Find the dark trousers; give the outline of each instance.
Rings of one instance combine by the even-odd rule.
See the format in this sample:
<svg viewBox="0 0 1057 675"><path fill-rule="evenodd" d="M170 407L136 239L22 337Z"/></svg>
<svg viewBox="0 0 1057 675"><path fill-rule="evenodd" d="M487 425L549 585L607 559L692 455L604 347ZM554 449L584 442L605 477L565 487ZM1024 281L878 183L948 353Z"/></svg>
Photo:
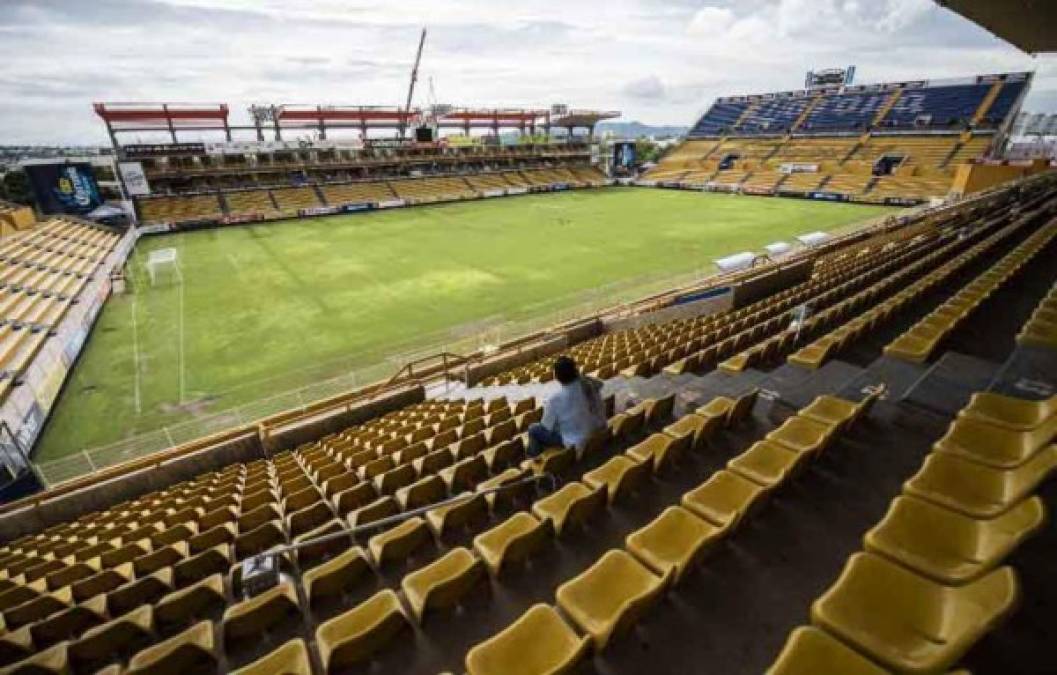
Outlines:
<svg viewBox="0 0 1057 675"><path fill-rule="evenodd" d="M549 447L563 447L563 442L560 433L551 430L539 423L532 423L528 429L528 435L529 441L527 450L527 454L530 458L538 456L545 449Z"/></svg>

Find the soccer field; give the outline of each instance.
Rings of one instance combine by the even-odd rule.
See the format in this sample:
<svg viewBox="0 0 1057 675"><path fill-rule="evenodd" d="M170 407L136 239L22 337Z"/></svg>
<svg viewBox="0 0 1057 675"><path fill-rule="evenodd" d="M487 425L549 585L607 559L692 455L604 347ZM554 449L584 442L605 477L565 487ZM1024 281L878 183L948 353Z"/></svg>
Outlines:
<svg viewBox="0 0 1057 675"><path fill-rule="evenodd" d="M655 289L666 279L695 272L712 273L712 259L816 230L832 231L891 211L884 207L635 188L613 188L490 200L198 231L142 239L130 263L134 292L110 298L35 450L35 460L44 461L238 406L419 350L464 339L507 339L533 319L553 318L558 311L629 298L631 293ZM144 265L150 251L172 247L178 250L182 284L166 277L151 286ZM373 372L392 374L399 360L393 359Z"/></svg>

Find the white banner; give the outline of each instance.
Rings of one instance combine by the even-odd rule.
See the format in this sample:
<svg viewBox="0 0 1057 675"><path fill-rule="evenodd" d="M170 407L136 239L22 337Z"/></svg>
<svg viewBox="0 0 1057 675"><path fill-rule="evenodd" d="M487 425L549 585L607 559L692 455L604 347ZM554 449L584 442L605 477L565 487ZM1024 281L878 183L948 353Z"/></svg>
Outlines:
<svg viewBox="0 0 1057 675"><path fill-rule="evenodd" d="M141 196L150 194L150 188L141 163L139 162L119 162L119 168L127 193L132 196Z"/></svg>

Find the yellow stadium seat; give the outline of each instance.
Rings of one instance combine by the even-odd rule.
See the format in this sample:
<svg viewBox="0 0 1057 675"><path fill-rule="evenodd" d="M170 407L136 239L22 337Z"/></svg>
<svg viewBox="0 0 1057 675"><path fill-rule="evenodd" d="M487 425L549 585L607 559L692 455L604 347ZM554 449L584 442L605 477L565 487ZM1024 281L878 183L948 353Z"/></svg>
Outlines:
<svg viewBox="0 0 1057 675"><path fill-rule="evenodd" d="M548 448L536 457L524 460L520 467L532 470L537 475L547 474L556 475L562 474L572 466L576 459L576 451L571 448Z"/></svg>
<svg viewBox="0 0 1057 675"><path fill-rule="evenodd" d="M902 496L895 499L883 520L865 535L864 542L867 550L890 558L942 584L957 585L974 580L1000 564L1006 556L1028 537L1042 527L1046 520L1046 513L1041 500L1037 496L1024 500L1002 515L992 519L978 520L915 498Z"/></svg>
<svg viewBox="0 0 1057 675"><path fill-rule="evenodd" d="M625 453L637 461L649 463L654 472L660 472L677 463L688 447L691 440L691 436L685 436L678 438L662 433L654 433L645 440L629 448Z"/></svg>
<svg viewBox="0 0 1057 675"><path fill-rule="evenodd" d="M723 420L724 426L733 427L738 425L749 416L758 396L758 389L753 389L736 399L720 396L713 399L708 403L694 412L698 415L709 417L718 417Z"/></svg>
<svg viewBox="0 0 1057 675"><path fill-rule="evenodd" d="M835 396L823 395L819 396L808 406L798 412L797 416L835 427L847 427L852 425L868 412L873 403L883 394L885 388L880 385L857 404Z"/></svg>
<svg viewBox="0 0 1057 675"><path fill-rule="evenodd" d="M447 492L445 483L439 476L431 474L423 477L411 485L398 489L396 493L396 499L404 509L414 509L443 500Z"/></svg>
<svg viewBox="0 0 1057 675"><path fill-rule="evenodd" d="M227 544L219 544L196 555L183 560L170 568L177 586L196 582L218 572L222 573L228 569L233 560L232 553L233 547Z"/></svg>
<svg viewBox="0 0 1057 675"><path fill-rule="evenodd" d="M30 657L3 670L5 675L30 675L42 673L53 674L71 673L69 653L70 642L61 642L49 648L35 653Z"/></svg>
<svg viewBox="0 0 1057 675"><path fill-rule="evenodd" d="M31 625L29 632L36 647L49 646L63 640L75 637L91 627L104 623L108 619L106 595L100 594L50 616ZM0 636L0 641L7 642L7 638L18 633L18 631Z"/></svg>
<svg viewBox="0 0 1057 675"><path fill-rule="evenodd" d="M533 513L542 520L550 520L557 534L561 535L569 524L584 524L591 516L605 509L607 490L602 486L592 489L579 482L571 482L552 494L538 500L532 506Z"/></svg>
<svg viewBox="0 0 1057 675"><path fill-rule="evenodd" d="M264 632L294 615L300 617L300 605L294 584L288 582L282 582L256 595L231 606L223 613L222 626L226 646L237 640L244 640Z"/></svg>
<svg viewBox="0 0 1057 675"><path fill-rule="evenodd" d="M326 672L334 672L367 659L374 653L389 643L408 623L398 597L394 591L385 589L348 611L321 624L315 633L321 660Z"/></svg>
<svg viewBox="0 0 1057 675"><path fill-rule="evenodd" d="M373 486L372 482L368 481L357 482L353 487L351 487L340 491L333 497L332 501L338 513L344 516L349 514L357 509L368 505L375 501L379 497Z"/></svg>
<svg viewBox="0 0 1057 675"><path fill-rule="evenodd" d="M302 583L308 602L312 604L323 598L338 596L350 589L371 571L364 550L357 546L353 546L331 559L305 572L302 577Z"/></svg>
<svg viewBox="0 0 1057 675"><path fill-rule="evenodd" d="M1057 416L1054 416L1029 431L1018 431L996 426L969 418L957 418L950 426L947 432L933 447L934 452L948 453L997 468L1014 468L1026 462L1057 437Z"/></svg>
<svg viewBox="0 0 1057 675"><path fill-rule="evenodd" d="M599 467L582 475L582 481L590 487L595 488L603 487L607 490L608 499L611 504L632 494L648 479L651 468L650 464L641 464L623 455L616 455Z"/></svg>
<svg viewBox="0 0 1057 675"><path fill-rule="evenodd" d="M716 472L705 482L683 495L681 502L682 506L719 527L738 526L748 513L762 502L768 492L766 488L733 472L722 470Z"/></svg>
<svg viewBox="0 0 1057 675"><path fill-rule="evenodd" d="M286 543L286 538L281 525L281 521L276 520L265 523L248 532L239 536L235 542L235 558L240 560L266 550L276 545Z"/></svg>
<svg viewBox="0 0 1057 675"><path fill-rule="evenodd" d="M754 443L750 448L727 463L727 469L768 489L772 489L783 483L794 473L798 466L809 455L798 453L778 444L766 440Z"/></svg>
<svg viewBox="0 0 1057 675"><path fill-rule="evenodd" d="M371 537L368 542L368 547L375 562L381 565L391 560L405 558L429 540L430 532L426 523L421 517L412 517L391 528Z"/></svg>
<svg viewBox="0 0 1057 675"><path fill-rule="evenodd" d="M904 484L904 492L962 513L972 518L991 518L1000 515L1014 506L1026 496L1057 467L1057 446L1049 446L1035 455L1031 460L1013 470L996 469L949 454L932 453L927 457L921 470Z"/></svg>
<svg viewBox="0 0 1057 675"><path fill-rule="evenodd" d="M553 607L537 603L509 626L494 636L470 649L465 660L467 675L538 675L542 673L556 674L569 672L585 657L590 647L590 639L579 636L569 627Z"/></svg>
<svg viewBox="0 0 1057 675"><path fill-rule="evenodd" d="M131 675L182 675L216 668L216 660L213 624L209 621L202 621L183 632L139 652L130 660L127 672Z"/></svg>
<svg viewBox="0 0 1057 675"><path fill-rule="evenodd" d="M464 493L459 500L430 510L426 512L426 522L437 537L443 537L448 530L474 526L485 521L488 515L488 503L483 495L474 493Z"/></svg>
<svg viewBox="0 0 1057 675"><path fill-rule="evenodd" d="M517 503L530 501L534 493L534 485L530 483L518 483L529 477L527 471L519 468L509 468L501 473L491 478L478 483L475 490L482 493L500 488L505 489L485 494L485 498L493 512L508 508L513 508Z"/></svg>
<svg viewBox="0 0 1057 675"><path fill-rule="evenodd" d="M999 568L964 586L952 587L941 585L877 556L867 553L858 553L851 557L837 581L811 607L812 622L832 633L878 662L899 672L918 673L935 673L951 666L983 635L994 628L1013 608L1018 597L1018 584L1012 568Z"/></svg>
<svg viewBox="0 0 1057 675"><path fill-rule="evenodd" d="M492 574L499 575L506 564L525 559L542 546L554 531L550 520L538 520L527 512L519 511L502 523L475 537L473 541L474 549Z"/></svg>
<svg viewBox="0 0 1057 675"><path fill-rule="evenodd" d="M694 414L684 416L663 429L666 433L676 438L686 436L691 437L690 450L702 450L715 436L724 425L724 418L720 416L706 417Z"/></svg>
<svg viewBox="0 0 1057 675"><path fill-rule="evenodd" d="M399 506L395 499L391 496L383 496L364 506L358 508L350 513L347 519L350 526L354 528L361 526L399 514Z"/></svg>
<svg viewBox="0 0 1057 675"><path fill-rule="evenodd" d="M401 583L406 598L417 621L421 623L427 610L450 607L458 603L460 599L484 578L484 566L481 560L476 558L468 549L459 547L452 550L434 562L405 576Z"/></svg>
<svg viewBox="0 0 1057 675"><path fill-rule="evenodd" d="M106 623L88 630L69 646L69 655L72 662L84 664L80 667L93 673L94 669L114 661L123 651L131 649L135 645L144 644L155 635L154 613L151 605L143 605L138 608Z"/></svg>
<svg viewBox="0 0 1057 675"><path fill-rule="evenodd" d="M215 574L189 587L168 594L155 605L154 619L163 627L177 627L185 625L226 604L226 599L222 574Z"/></svg>
<svg viewBox="0 0 1057 675"><path fill-rule="evenodd" d="M494 473L503 469L517 464L524 454L524 449L520 439L507 439L485 450L482 455L488 466L489 471Z"/></svg>
<svg viewBox="0 0 1057 675"><path fill-rule="evenodd" d="M4 625L9 629L14 629L46 618L51 615L71 607L75 603L69 586L50 593L43 593L28 601L10 609L4 611L2 615Z"/></svg>
<svg viewBox="0 0 1057 675"><path fill-rule="evenodd" d="M968 405L959 412L959 417L986 423L1016 431L1031 431L1057 416L1057 395L1040 401L1031 401L1019 398L992 393L974 393Z"/></svg>
<svg viewBox="0 0 1057 675"><path fill-rule="evenodd" d="M627 536L626 548L649 568L662 576L673 574L673 582L678 583L697 560L722 539L730 525L720 527L698 517L686 509L676 506L668 508L650 523Z"/></svg>
<svg viewBox="0 0 1057 675"><path fill-rule="evenodd" d="M822 452L832 441L841 427L829 425L797 415L787 418L781 426L765 435L765 439L800 454L816 455Z"/></svg>
<svg viewBox="0 0 1057 675"><path fill-rule="evenodd" d="M587 570L559 587L556 594L559 606L580 628L590 636L596 649L603 650L613 636L630 627L656 601L667 586L670 576L658 577L623 550L614 549L605 554Z"/></svg>
<svg viewBox="0 0 1057 675"><path fill-rule="evenodd" d="M885 670L823 631L813 627L802 626L795 629L790 635L774 664L767 670L766 675L821 675L829 673L836 675L888 675L889 671Z"/></svg>
<svg viewBox="0 0 1057 675"><path fill-rule="evenodd" d="M312 675L312 668L307 647L303 639L295 639L287 642L249 665L232 672L232 675L275 675L280 673L284 675Z"/></svg>
<svg viewBox="0 0 1057 675"><path fill-rule="evenodd" d="M34 654L34 640L31 630L31 626L27 625L19 629L5 632L0 636L0 664L8 664L20 661Z"/></svg>
<svg viewBox="0 0 1057 675"><path fill-rule="evenodd" d="M119 616L142 604L155 602L174 589L173 570L165 569L136 580L107 593L106 597L108 610L111 616Z"/></svg>

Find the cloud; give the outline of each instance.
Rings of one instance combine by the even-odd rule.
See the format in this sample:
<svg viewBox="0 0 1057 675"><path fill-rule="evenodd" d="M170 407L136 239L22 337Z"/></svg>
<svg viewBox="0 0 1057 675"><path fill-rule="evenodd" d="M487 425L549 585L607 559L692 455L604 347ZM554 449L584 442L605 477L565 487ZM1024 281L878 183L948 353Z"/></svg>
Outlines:
<svg viewBox="0 0 1057 675"><path fill-rule="evenodd" d="M650 100L663 99L666 94L665 86L661 79L655 75L651 75L644 78L632 81L626 84L623 88L623 92L628 96L633 98Z"/></svg>
<svg viewBox="0 0 1057 675"><path fill-rule="evenodd" d="M1055 60L1031 58L929 0L585 0L578 2L495 3L491 0L404 0L399 7L376 0L98 0L86 4L59 0L1 0L4 16L0 29L0 143L106 143L105 130L90 108L93 101L130 100L228 102L234 123L247 123L245 108L255 102L402 105L420 28L429 27L416 102L427 104L431 77L438 101L461 105L546 105L563 102L578 107L623 110L624 118L659 124L689 124L716 96L793 89L802 83L805 70L856 64L862 81L954 77L982 72L1039 69L1031 106L1052 105L1057 91Z"/></svg>
<svg viewBox="0 0 1057 675"><path fill-rule="evenodd" d="M687 32L692 35L704 36L721 34L729 29L734 20L734 13L730 9L712 6L706 6L699 9L693 16L687 28Z"/></svg>

